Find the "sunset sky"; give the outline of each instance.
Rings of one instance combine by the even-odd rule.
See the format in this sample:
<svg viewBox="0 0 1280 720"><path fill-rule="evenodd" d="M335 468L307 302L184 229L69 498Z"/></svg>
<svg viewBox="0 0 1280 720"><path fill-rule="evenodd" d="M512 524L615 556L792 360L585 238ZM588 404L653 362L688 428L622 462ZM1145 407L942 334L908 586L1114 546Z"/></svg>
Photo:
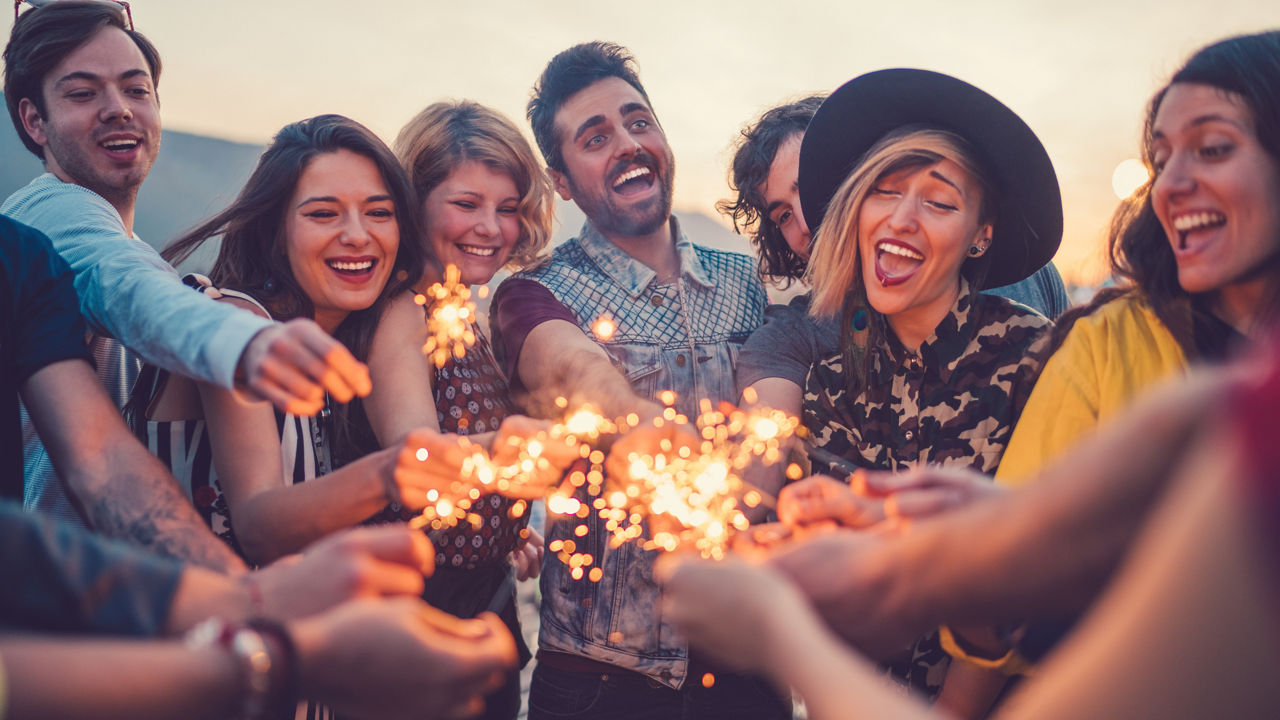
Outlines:
<svg viewBox="0 0 1280 720"><path fill-rule="evenodd" d="M1103 232L1117 200L1110 183L1116 164L1135 155L1143 106L1153 91L1192 50L1226 35L1280 27L1280 3L1243 0L1008 2L925 0L880 3L740 0L631 3L535 0L442 3L420 0L333 0L236 2L180 0L134 0L135 25L158 45L165 64L160 90L165 127L261 144L287 122L327 111L350 115L391 141L402 124L428 102L447 97L475 99L509 114L524 129L523 110L531 85L551 55L579 41L609 39L630 47L677 159L676 207L714 214L713 203L727 194L725 177L730 145L737 130L765 108L796 95L830 90L859 73L886 67L913 66L948 72L982 87L1019 112L1043 140L1058 170L1068 222L1059 264L1069 279L1088 280L1098 273Z"/></svg>

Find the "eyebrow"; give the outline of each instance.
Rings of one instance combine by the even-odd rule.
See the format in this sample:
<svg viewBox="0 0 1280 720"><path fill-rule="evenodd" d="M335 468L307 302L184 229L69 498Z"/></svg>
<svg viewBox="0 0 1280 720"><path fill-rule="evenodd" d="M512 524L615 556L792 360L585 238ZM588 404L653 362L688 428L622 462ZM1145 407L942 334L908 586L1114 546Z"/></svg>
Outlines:
<svg viewBox="0 0 1280 720"><path fill-rule="evenodd" d="M301 201L294 207L299 208L307 204L315 202L327 202L336 203L340 200L334 196L312 196ZM367 203L371 202L390 201L394 199L388 194L382 194L380 195L371 195L363 201Z"/></svg>
<svg viewBox="0 0 1280 720"><path fill-rule="evenodd" d="M61 77L54 84L55 88L65 83L77 80L84 80L94 82L100 82L102 78L97 74L86 71L73 71ZM146 69L137 68L126 71L119 76L121 80L131 79L140 75L149 77L149 73Z"/></svg>
<svg viewBox="0 0 1280 720"><path fill-rule="evenodd" d="M603 114L598 114L589 118L580 125L573 136L574 143L581 138L584 134L594 127L603 123L607 120ZM632 102L622 105L619 109L619 115L625 116L638 111L652 115L651 109L643 103L639 102Z"/></svg>
<svg viewBox="0 0 1280 720"><path fill-rule="evenodd" d="M957 184L940 173L936 170L930 170L929 175L943 182L952 187L963 196L963 191Z"/></svg>
<svg viewBox="0 0 1280 720"><path fill-rule="evenodd" d="M1238 121L1223 115L1214 113L1198 116L1185 125L1186 129L1194 128L1206 124L1213 122L1221 122L1226 123L1243 130L1244 129ZM1153 129L1152 134L1152 139L1164 139L1166 136L1164 132L1158 129Z"/></svg>
<svg viewBox="0 0 1280 720"><path fill-rule="evenodd" d="M54 88L65 83L77 80L96 81L101 80L98 75L85 71L74 71L61 77L54 84Z"/></svg>
<svg viewBox="0 0 1280 720"><path fill-rule="evenodd" d="M587 132L594 127L604 123L606 119L602 113L589 118L578 127L573 137L574 143L578 140Z"/></svg>

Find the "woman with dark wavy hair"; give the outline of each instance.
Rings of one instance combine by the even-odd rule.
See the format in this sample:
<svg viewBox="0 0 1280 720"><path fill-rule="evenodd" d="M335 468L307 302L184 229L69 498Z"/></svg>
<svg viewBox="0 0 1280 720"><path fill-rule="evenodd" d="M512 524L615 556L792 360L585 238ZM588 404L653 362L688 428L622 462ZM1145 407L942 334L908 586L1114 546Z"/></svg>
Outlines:
<svg viewBox="0 0 1280 720"><path fill-rule="evenodd" d="M1280 30L1225 39L1199 50L1151 100L1145 125L1142 155L1153 176L1119 211L1113 221L1110 251L1112 270L1125 286L1100 292L1090 305L1063 318L1052 339L1058 349L1046 365L1010 443L997 476L1012 483L1030 475L1106 419L1127 406L1142 389L1197 362L1218 362L1247 337L1253 337L1276 319L1280 301Z"/></svg>
<svg viewBox="0 0 1280 720"><path fill-rule="evenodd" d="M163 255L172 263L180 262L213 237L222 240L209 277L188 276L186 283L214 297L279 321L307 317L348 346L356 357L366 361L378 320L391 299L412 287L431 258L419 240L411 186L391 151L369 129L340 115L324 115L285 126L265 151L239 196L229 207L170 245ZM140 379L133 404L135 427L186 487L213 529L252 563L261 564L294 552L326 533L361 522L394 501L422 507L427 491L435 486L412 457L419 440L361 458L353 439L362 421L351 406L328 406L315 418L274 413L267 404L248 404L231 392L203 383L196 383L148 367Z"/></svg>

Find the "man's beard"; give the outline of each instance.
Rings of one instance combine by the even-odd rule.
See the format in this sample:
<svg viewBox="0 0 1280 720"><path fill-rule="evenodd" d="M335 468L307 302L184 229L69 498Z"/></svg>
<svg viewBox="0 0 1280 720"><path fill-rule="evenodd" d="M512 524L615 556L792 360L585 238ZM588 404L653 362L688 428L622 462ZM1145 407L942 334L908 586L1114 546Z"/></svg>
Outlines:
<svg viewBox="0 0 1280 720"><path fill-rule="evenodd" d="M668 157L665 172L659 172L658 165L651 154L643 152L623 163L619 163L624 167L638 164L651 168L660 186L660 192L646 203L624 207L617 206L612 190L606 188L601 195L586 192L574 183L572 176L567 178L574 200L596 230L606 235L617 235L627 237L645 236L656 232L668 222L671 214L673 195L674 162ZM621 173L620 169L609 176L614 177Z"/></svg>
<svg viewBox="0 0 1280 720"><path fill-rule="evenodd" d="M95 166L90 156L91 150L87 152L83 146L73 142L64 142L60 136L49 132L50 143L45 147L45 153L52 153L62 171L76 184L91 190L117 207L132 204L136 199L140 186L150 172L153 163L142 164L131 169L118 178L112 177L110 170Z"/></svg>

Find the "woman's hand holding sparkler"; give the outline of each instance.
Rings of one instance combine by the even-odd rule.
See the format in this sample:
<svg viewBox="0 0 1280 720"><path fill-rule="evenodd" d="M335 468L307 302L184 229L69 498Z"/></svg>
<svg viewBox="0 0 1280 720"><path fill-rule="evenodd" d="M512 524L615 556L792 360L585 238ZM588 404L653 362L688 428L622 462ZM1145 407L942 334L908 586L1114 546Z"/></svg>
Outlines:
<svg viewBox="0 0 1280 720"><path fill-rule="evenodd" d="M582 456L576 439L556 431L556 426L548 421L516 415L504 419L492 444L491 461L494 466L506 469L497 473L503 477L511 476L505 483L498 481L497 491L506 496L528 500L542 498L558 485L566 469Z"/></svg>
<svg viewBox="0 0 1280 720"><path fill-rule="evenodd" d="M389 471L383 475L388 500L402 505L413 512L443 500L453 502L468 495L471 484L462 476L461 467L479 448L464 437L443 433L427 428L420 428L409 433L394 456Z"/></svg>

